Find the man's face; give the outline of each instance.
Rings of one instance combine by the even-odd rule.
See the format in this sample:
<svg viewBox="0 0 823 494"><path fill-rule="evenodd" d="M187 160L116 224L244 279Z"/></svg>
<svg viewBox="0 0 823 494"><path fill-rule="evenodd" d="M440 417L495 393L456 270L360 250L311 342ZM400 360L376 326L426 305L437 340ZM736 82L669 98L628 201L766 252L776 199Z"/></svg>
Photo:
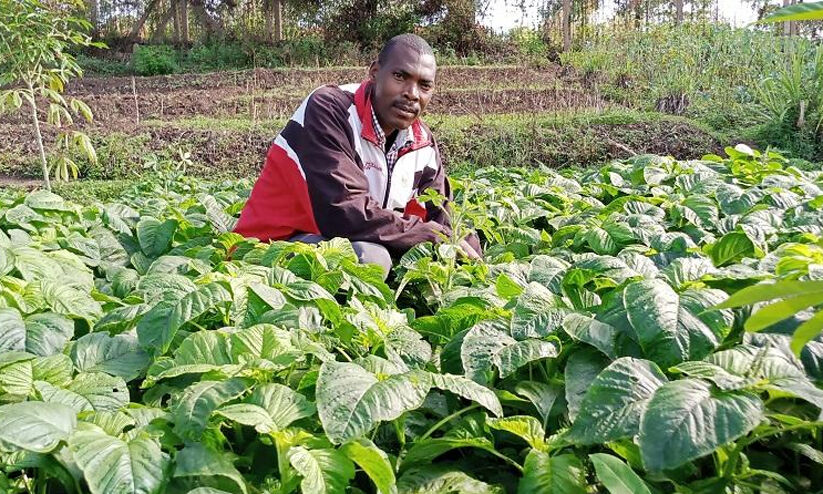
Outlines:
<svg viewBox="0 0 823 494"><path fill-rule="evenodd" d="M433 56L420 53L404 45L399 45L392 50L387 60L382 66L377 62L372 63L368 74L374 83L374 93L373 106L384 132L388 134L396 130L409 127L423 112L433 95L436 71L436 64Z"/></svg>

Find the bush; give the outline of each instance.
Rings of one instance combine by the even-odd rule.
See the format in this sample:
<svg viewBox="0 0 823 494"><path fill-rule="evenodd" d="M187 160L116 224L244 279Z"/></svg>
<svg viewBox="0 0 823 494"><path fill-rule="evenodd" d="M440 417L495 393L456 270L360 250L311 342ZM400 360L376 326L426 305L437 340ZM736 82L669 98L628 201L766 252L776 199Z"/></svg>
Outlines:
<svg viewBox="0 0 823 494"><path fill-rule="evenodd" d="M128 63L123 61L109 58L99 58L83 54L79 54L76 59L86 75L115 76L120 76L130 74L130 68Z"/></svg>
<svg viewBox="0 0 823 494"><path fill-rule="evenodd" d="M250 67L252 66L252 57L243 48L239 43L211 42L213 43L200 44L195 46L187 53L183 63L186 71L199 72L207 71L226 70Z"/></svg>
<svg viewBox="0 0 823 494"><path fill-rule="evenodd" d="M135 73L142 76L165 75L173 73L178 70L178 66L176 53L170 46L164 45L143 45L137 46L133 54L132 61Z"/></svg>

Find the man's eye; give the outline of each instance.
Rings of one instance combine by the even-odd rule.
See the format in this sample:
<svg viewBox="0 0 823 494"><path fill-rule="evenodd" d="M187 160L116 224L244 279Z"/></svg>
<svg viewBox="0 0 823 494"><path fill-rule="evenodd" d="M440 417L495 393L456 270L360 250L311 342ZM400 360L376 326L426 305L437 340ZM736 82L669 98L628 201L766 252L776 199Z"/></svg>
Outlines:
<svg viewBox="0 0 823 494"><path fill-rule="evenodd" d="M423 83L422 82L421 87L424 91L431 91L433 88L433 84L429 83Z"/></svg>
<svg viewBox="0 0 823 494"><path fill-rule="evenodd" d="M393 74L396 79L401 80L404 78L403 73L399 72L394 72Z"/></svg>

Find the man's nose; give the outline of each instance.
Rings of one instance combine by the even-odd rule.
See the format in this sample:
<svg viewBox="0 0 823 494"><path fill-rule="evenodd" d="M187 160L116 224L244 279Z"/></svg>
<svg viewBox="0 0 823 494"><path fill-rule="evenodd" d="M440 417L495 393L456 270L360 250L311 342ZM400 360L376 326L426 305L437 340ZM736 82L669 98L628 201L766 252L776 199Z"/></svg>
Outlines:
<svg viewBox="0 0 823 494"><path fill-rule="evenodd" d="M408 99L416 102L419 98L419 89L416 83L412 82L407 84L404 90L404 96Z"/></svg>

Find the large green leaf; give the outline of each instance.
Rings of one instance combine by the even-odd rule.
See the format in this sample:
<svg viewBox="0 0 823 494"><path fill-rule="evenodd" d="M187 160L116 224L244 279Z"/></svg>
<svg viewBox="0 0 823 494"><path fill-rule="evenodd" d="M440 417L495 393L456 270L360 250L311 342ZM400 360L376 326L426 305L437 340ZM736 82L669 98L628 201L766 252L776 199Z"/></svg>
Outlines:
<svg viewBox="0 0 823 494"><path fill-rule="evenodd" d="M511 333L514 338L520 340L528 338L537 338L549 335L559 328L568 310L559 297L540 284L532 281L518 297L516 305L513 310L511 325Z"/></svg>
<svg viewBox="0 0 823 494"><path fill-rule="evenodd" d="M176 221L172 219L168 219L162 222L155 218L149 216L145 216L141 218L136 227L136 234L140 247L145 255L152 258L158 257L168 251L178 225Z"/></svg>
<svg viewBox="0 0 823 494"><path fill-rule="evenodd" d="M581 461L572 454L565 454L551 457L547 452L532 449L527 456L524 465L523 476L518 485L517 494L529 494L541 492L561 494L586 494L587 486L584 469Z"/></svg>
<svg viewBox="0 0 823 494"><path fill-rule="evenodd" d="M519 341L501 348L493 357L493 361L500 371L500 377L505 378L513 374L519 369L529 363L547 358L556 358L559 352L558 346L554 343L537 339L528 339L530 340Z"/></svg>
<svg viewBox="0 0 823 494"><path fill-rule="evenodd" d="M255 427L259 433L266 433L283 430L296 420L314 415L316 410L314 405L301 394L296 392L284 385L269 383L257 387L249 398L242 403L223 406L216 412L236 422Z"/></svg>
<svg viewBox="0 0 823 494"><path fill-rule="evenodd" d="M713 390L710 384L696 379L685 379L666 383L657 390L649 402L640 426L639 443L644 465L648 470L655 471L675 468L687 462L710 453L720 446L736 439L752 430L764 417L763 404L756 395L745 392L728 392Z"/></svg>
<svg viewBox="0 0 823 494"><path fill-rule="evenodd" d="M823 2L814 2L810 3L800 3L781 8L761 20L762 23L771 23L791 21L819 20L823 19Z"/></svg>
<svg viewBox="0 0 823 494"><path fill-rule="evenodd" d="M577 313L570 313L563 319L562 326L566 333L576 340L592 345L610 358L615 358L615 340L617 336L617 332L615 328L607 324L585 315Z"/></svg>
<svg viewBox="0 0 823 494"><path fill-rule="evenodd" d="M149 366L150 356L140 348L136 336L129 334L121 334L112 337L104 333L90 333L78 339L71 349L71 357L78 370L86 372L98 371L121 377L128 381L136 378Z"/></svg>
<svg viewBox="0 0 823 494"><path fill-rule="evenodd" d="M65 279L43 279L41 282L41 288L44 301L48 304L54 312L75 318L81 318L93 323L102 317L103 313L100 303L93 299L86 289L73 285L67 284Z"/></svg>
<svg viewBox="0 0 823 494"><path fill-rule="evenodd" d="M327 435L332 442L339 444L361 435L368 431L379 422L394 420L406 411L413 410L421 406L430 388L430 379L427 373L419 371L393 375L381 380L360 366L352 363L326 362L321 366L316 387L317 406L321 423Z"/></svg>
<svg viewBox="0 0 823 494"><path fill-rule="evenodd" d="M515 392L519 395L526 397L534 406L542 419L544 428L545 428L554 405L558 397L562 396L563 390L561 386L537 381L521 381L515 387Z"/></svg>
<svg viewBox="0 0 823 494"><path fill-rule="evenodd" d="M290 449L288 453L289 462L303 478L301 482L301 491L306 494L321 494L343 492L350 481L354 476L355 470L351 460L335 449L308 449L298 446Z"/></svg>
<svg viewBox="0 0 823 494"><path fill-rule="evenodd" d="M668 367L686 360L696 360L701 359L718 346L720 342L730 330L733 322L733 314L726 312L711 311L710 308L722 300L726 295L718 290L689 290L681 294L676 293L669 285L661 280L646 280L629 284L626 288L623 296L628 319L635 332L638 341L646 357L664 367Z"/></svg>
<svg viewBox="0 0 823 494"><path fill-rule="evenodd" d="M62 352L64 347L68 341L74 334L74 322L70 319L62 315L50 312L44 312L29 316L25 319L26 333L25 350L31 353L42 356L47 356Z"/></svg>
<svg viewBox="0 0 823 494"><path fill-rule="evenodd" d="M435 438L428 438L416 441L413 444L407 451L400 465L400 470L407 470L421 464L431 464L439 457L447 452L462 448L474 448L491 452L495 452L495 448L491 441L483 437L476 437L465 434L450 433L444 436Z"/></svg>
<svg viewBox="0 0 823 494"><path fill-rule="evenodd" d="M725 235L709 247L709 253L715 266L720 267L735 262L737 262L746 257L755 257L757 252L757 247L744 232L735 231Z"/></svg>
<svg viewBox="0 0 823 494"><path fill-rule="evenodd" d="M462 376L432 373L430 375L432 388L433 387L451 392L466 399L474 401L478 403L498 417L503 415L502 407L497 397L492 390Z"/></svg>
<svg viewBox="0 0 823 494"><path fill-rule="evenodd" d="M50 257L44 253L31 247L18 247L11 249L14 261L14 266L24 280L29 281L34 281L46 279L55 279L63 274L63 270L59 262Z"/></svg>
<svg viewBox="0 0 823 494"><path fill-rule="evenodd" d="M169 348L178 330L184 325L198 318L207 312L231 303L232 295L228 284L224 282L213 282L200 287L184 296L175 303L169 306L166 323L162 325L155 324L151 329L146 328L141 336L141 341L156 343L161 353L165 353ZM138 334L142 327L138 324ZM149 317L148 313L144 319Z"/></svg>
<svg viewBox="0 0 823 494"><path fill-rule="evenodd" d="M358 438L341 445L340 452L360 467L370 478L377 488L379 494L391 494L396 492L396 480L393 468L387 454L379 448L370 440L366 438Z"/></svg>
<svg viewBox="0 0 823 494"><path fill-rule="evenodd" d="M63 388L55 386L43 381L35 381L35 387L44 401L61 404L72 407L78 412L94 410L99 411L116 411L125 406L129 401L129 390L123 378L109 375L101 372L85 372L79 374L68 384Z"/></svg>
<svg viewBox="0 0 823 494"><path fill-rule="evenodd" d="M583 348L571 354L568 359L564 370L565 382L565 396L568 408L569 418L575 420L580 410L585 395L589 387L597 376L609 363L607 358L593 348Z"/></svg>
<svg viewBox="0 0 823 494"><path fill-rule="evenodd" d="M3 330L0 334L0 351L10 351L14 350L21 351L25 351L26 347L26 327L20 312L14 308L1 307L0 310L0 326Z"/></svg>
<svg viewBox="0 0 823 494"><path fill-rule="evenodd" d="M33 366L34 356L24 352L13 351L9 352L0 353L0 396L5 400L9 400L16 401L30 395L33 385L34 375Z"/></svg>
<svg viewBox="0 0 823 494"><path fill-rule="evenodd" d="M490 485L475 479L462 471L435 465L428 465L408 470L399 478L397 486L399 494L503 494L507 491L501 487Z"/></svg>
<svg viewBox="0 0 823 494"><path fill-rule="evenodd" d="M598 375L586 392L579 411L570 431L569 437L572 441L582 444L598 444L625 438L631 438L639 432L641 419L654 392L667 381L665 375L653 362L627 357L623 357L613 362Z"/></svg>
<svg viewBox="0 0 823 494"><path fill-rule="evenodd" d="M820 292L800 295L771 303L760 308L747 319L744 326L747 331L759 331L769 327L791 317L808 308L823 304L823 291Z"/></svg>
<svg viewBox="0 0 823 494"><path fill-rule="evenodd" d="M643 481L631 468L618 458L609 454L599 453L588 455L593 464L598 478L610 494L652 494L649 488Z"/></svg>
<svg viewBox="0 0 823 494"><path fill-rule="evenodd" d="M203 478L220 477L230 481L244 494L248 493L244 478L236 468L228 455L222 451L216 451L199 442L194 442L186 445L175 457L175 469L172 477L179 478L195 477L197 484L203 485Z"/></svg>
<svg viewBox="0 0 823 494"><path fill-rule="evenodd" d="M34 401L20 402L0 406L0 441L30 451L46 453L52 451L62 441L66 440L76 425L76 414L74 410L64 405Z"/></svg>
<svg viewBox="0 0 823 494"><path fill-rule="evenodd" d="M176 377L186 374L203 373L220 369L227 373L232 373L239 369L231 355L230 342L230 335L222 331L201 331L190 334L174 351L173 359L165 358L157 359L148 372L148 378L144 386L148 386L159 380Z"/></svg>
<svg viewBox="0 0 823 494"><path fill-rule="evenodd" d="M715 353L708 357L707 361L741 380L733 389L757 384L773 391L784 393L801 398L823 409L823 391L808 378L801 364L794 356L777 348L770 347L762 348L746 345L740 345L731 349ZM717 377L711 380L718 383Z"/></svg>
<svg viewBox="0 0 823 494"><path fill-rule="evenodd" d="M175 428L179 433L188 437L198 437L207 426L209 418L213 412L224 403L238 397L248 389L249 381L242 378L232 378L225 381L202 381L189 386L172 405L170 410L175 424Z"/></svg>
<svg viewBox="0 0 823 494"><path fill-rule="evenodd" d="M30 315L24 321L17 309L7 308L0 308L0 326L3 330L0 334L0 350L15 350L24 351L42 356L47 356L62 352L65 345L74 333L74 325L73 321L59 314L49 312Z"/></svg>
<svg viewBox="0 0 823 494"><path fill-rule="evenodd" d="M127 441L110 435L98 426L81 422L69 440L69 445L78 466L83 472L89 488L93 494L148 494L160 491L165 482L168 468L170 463L167 455L161 451L158 441L151 437L139 435L135 438Z"/></svg>
<svg viewBox="0 0 823 494"><path fill-rule="evenodd" d="M771 283L763 283L748 287L738 291L722 303L718 304L717 308L726 308L739 307L765 301L781 298L788 298L819 293L823 290L823 280L819 281L806 281L784 280Z"/></svg>
<svg viewBox="0 0 823 494"><path fill-rule="evenodd" d="M64 199L58 195L44 189L40 189L27 194L25 195L24 204L34 209L37 209L51 211L72 211L71 207L67 205Z"/></svg>
<svg viewBox="0 0 823 494"><path fill-rule="evenodd" d="M528 443L533 449L545 450L545 437L546 433L539 420L534 417L525 415L511 416L501 418L491 419L486 422L491 428L508 432L519 437Z"/></svg>
<svg viewBox="0 0 823 494"><path fill-rule="evenodd" d="M515 344L516 340L503 331L499 322L484 321L471 328L464 336L460 348L460 356L462 363L462 367L467 377L481 384L487 383L490 379L496 363L495 356L507 346Z"/></svg>

